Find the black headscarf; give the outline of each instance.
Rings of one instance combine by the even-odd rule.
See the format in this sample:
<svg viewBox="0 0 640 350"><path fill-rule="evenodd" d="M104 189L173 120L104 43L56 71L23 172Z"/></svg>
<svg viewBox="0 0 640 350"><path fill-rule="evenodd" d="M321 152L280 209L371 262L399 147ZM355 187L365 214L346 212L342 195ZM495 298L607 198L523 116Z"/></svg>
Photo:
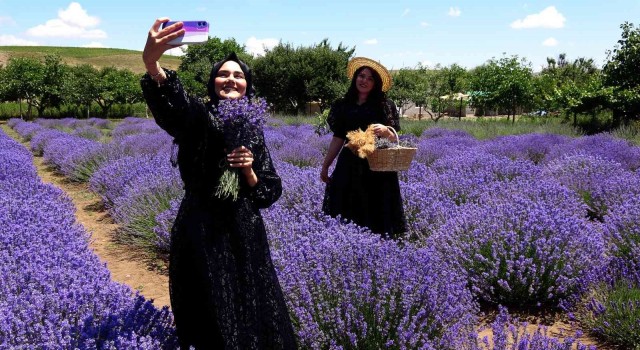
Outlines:
<svg viewBox="0 0 640 350"><path fill-rule="evenodd" d="M245 79L247 84L245 96L250 97L254 96L254 92L252 84L252 80L251 69L242 61L238 58L235 52L233 52L219 62L215 63L211 71L209 79L207 83L207 89L210 100L212 104L217 105L220 99L215 90L215 79L220 69L225 62L229 61L233 61L238 63L245 76Z"/></svg>

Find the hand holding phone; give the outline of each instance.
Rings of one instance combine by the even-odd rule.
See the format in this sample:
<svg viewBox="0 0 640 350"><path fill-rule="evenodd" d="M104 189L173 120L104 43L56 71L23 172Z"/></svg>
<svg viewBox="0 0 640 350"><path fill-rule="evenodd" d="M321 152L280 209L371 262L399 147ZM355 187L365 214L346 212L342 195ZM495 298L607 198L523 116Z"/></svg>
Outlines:
<svg viewBox="0 0 640 350"><path fill-rule="evenodd" d="M171 45L196 44L200 44L205 42L208 40L209 26L209 22L202 20L200 21L181 21L183 24L183 29L185 30L185 34L174 39L167 43ZM163 29L179 21L170 21L163 23L162 27Z"/></svg>

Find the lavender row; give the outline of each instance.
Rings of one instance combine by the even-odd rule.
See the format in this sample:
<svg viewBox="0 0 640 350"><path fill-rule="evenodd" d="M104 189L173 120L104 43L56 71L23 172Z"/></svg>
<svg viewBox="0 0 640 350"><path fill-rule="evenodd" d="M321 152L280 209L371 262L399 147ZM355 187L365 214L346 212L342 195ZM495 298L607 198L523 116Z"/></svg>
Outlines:
<svg viewBox="0 0 640 350"><path fill-rule="evenodd" d="M111 281L108 270L88 248L88 233L75 222L75 210L69 198L58 188L44 184L39 180L28 150L0 132L0 205L3 209L0 213L0 277L0 343L0 348L49 349L71 348L88 349L175 349L175 339L170 312L166 309L159 310L139 295L133 295L129 288Z"/></svg>

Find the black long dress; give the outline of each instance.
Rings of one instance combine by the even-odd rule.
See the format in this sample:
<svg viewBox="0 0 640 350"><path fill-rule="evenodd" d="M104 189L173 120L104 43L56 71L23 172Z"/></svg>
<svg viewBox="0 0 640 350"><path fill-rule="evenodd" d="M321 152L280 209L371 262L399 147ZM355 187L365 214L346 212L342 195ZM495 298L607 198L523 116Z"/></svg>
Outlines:
<svg viewBox="0 0 640 350"><path fill-rule="evenodd" d="M239 197L236 201L220 199L212 195L222 171L218 165L225 156L222 131L211 122L210 114L214 110L200 100L188 97L174 71L166 70L168 78L160 88L147 74L141 80L144 96L157 124L174 137L178 147L178 165L185 188L185 194L171 233L169 277L171 303L181 349L192 345L199 349L296 349L294 331L272 261L266 233L259 209L268 207L281 196L281 181L274 168L262 132L257 143L251 147L254 157L253 168L259 181L254 188L242 182Z"/></svg>
<svg viewBox="0 0 640 350"><path fill-rule="evenodd" d="M387 237L395 238L406 231L406 221L403 209L398 177L396 172L375 172L370 170L367 160L360 158L348 149L343 147L340 152L330 182L326 187L325 195L323 203L323 211L334 217L339 215L343 218L350 220L361 226L369 227L372 232L383 234ZM364 130L371 124L378 123L393 127L396 131L400 130L398 111L391 100L387 100L385 105L381 106L369 101L361 105L341 99L332 106L327 120L334 136L346 140L346 132L359 129Z"/></svg>

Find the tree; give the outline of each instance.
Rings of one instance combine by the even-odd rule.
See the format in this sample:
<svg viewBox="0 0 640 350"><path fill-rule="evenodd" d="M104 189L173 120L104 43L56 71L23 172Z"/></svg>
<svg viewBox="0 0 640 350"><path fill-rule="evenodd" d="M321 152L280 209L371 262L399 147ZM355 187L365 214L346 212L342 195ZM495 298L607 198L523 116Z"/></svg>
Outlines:
<svg viewBox="0 0 640 350"><path fill-rule="evenodd" d="M89 113L91 104L97 97L95 92L98 92L99 71L90 64L84 64L76 66L69 67L68 88L65 94L65 101L76 106L77 109L86 108L86 118L90 117Z"/></svg>
<svg viewBox="0 0 640 350"><path fill-rule="evenodd" d="M134 103L142 100L142 94L138 78L134 73L126 69L118 69L114 67L104 67L99 71L95 94L93 96L95 101L102 109L103 116L107 117L112 106L117 103L126 104Z"/></svg>
<svg viewBox="0 0 640 350"><path fill-rule="evenodd" d="M334 50L326 38L318 44L308 47L300 47L294 48L291 44L281 43L266 52L264 56L254 59L254 82L259 95L264 97L277 109L288 113L297 114L305 103L314 101L319 103L321 110L325 109L339 96L346 90L348 79L345 74L345 69L348 61L355 49L350 49L340 44Z"/></svg>
<svg viewBox="0 0 640 350"><path fill-rule="evenodd" d="M553 58L547 58L548 65L544 68L535 80L534 87L535 91L533 104L544 111L563 113L567 119L573 116L573 124L577 127L577 114L589 114L594 115L597 110L607 105L606 101L602 100L603 92L598 92L593 89L601 85L600 73L593 60L581 57L572 61L567 60L566 54L561 53L557 60ZM600 101L602 105L595 105L594 101ZM599 97L594 99L594 95Z"/></svg>
<svg viewBox="0 0 640 350"><path fill-rule="evenodd" d="M222 41L220 38L213 37L203 44L188 46L186 53L182 58L182 61L179 67L180 77L184 87L187 91L194 95L203 97L207 96L207 84L213 64L223 59L234 51L239 58L250 66L254 58L247 53L244 46L237 43L233 38Z"/></svg>
<svg viewBox="0 0 640 350"><path fill-rule="evenodd" d="M387 94L390 99L394 100L397 105L404 111L406 107L411 101L411 96L413 92L416 88L416 83L414 70L402 68L393 75L393 84L391 89Z"/></svg>
<svg viewBox="0 0 640 350"><path fill-rule="evenodd" d="M62 102L64 87L66 83L65 78L65 68L62 63L60 57L56 55L46 55L44 59L44 63L37 59L18 57L10 59L3 73L4 85L3 94L6 99L20 101L25 100L28 106L27 117L32 118L32 108L36 109L39 117L42 117L46 108L51 107L59 107Z"/></svg>
<svg viewBox="0 0 640 350"><path fill-rule="evenodd" d="M340 43L334 51L327 38L318 44L312 47L301 50L303 65L310 68L303 80L305 87L307 101L317 101L322 112L326 109L341 95L345 93L349 83L349 80L344 71L350 57L351 57L355 49L350 49L344 46Z"/></svg>
<svg viewBox="0 0 640 350"><path fill-rule="evenodd" d="M603 69L603 86L612 88L613 126L615 127L621 124L626 124L633 120L638 120L640 117L640 27L635 27L632 23L626 22L620 26L622 30L621 38L614 49L608 52L608 57Z"/></svg>
<svg viewBox="0 0 640 350"><path fill-rule="evenodd" d="M507 112L507 118L513 114L513 122L515 122L515 116L519 108L528 107L531 102L533 91L533 76L531 65L524 58L520 59L516 54L508 58L506 55L499 59L492 58L484 65L477 68L474 72L471 84L472 90L477 91L474 96L474 100L479 101L485 106L494 106Z"/></svg>

